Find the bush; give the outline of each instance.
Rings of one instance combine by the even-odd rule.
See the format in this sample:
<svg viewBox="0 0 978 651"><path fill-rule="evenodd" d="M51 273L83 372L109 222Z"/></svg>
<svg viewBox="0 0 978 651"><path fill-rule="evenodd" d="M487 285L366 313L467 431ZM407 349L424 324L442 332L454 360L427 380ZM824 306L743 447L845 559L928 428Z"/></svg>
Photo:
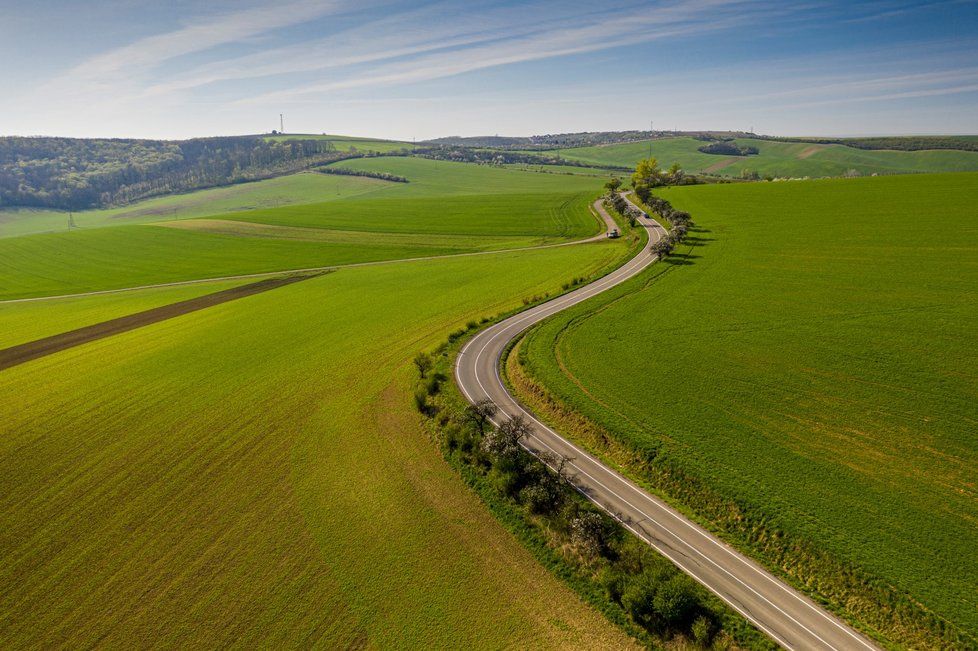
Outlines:
<svg viewBox="0 0 978 651"><path fill-rule="evenodd" d="M686 623L697 604L697 600L689 578L682 574L677 574L658 586L653 601L653 606L656 614L667 627L677 628Z"/></svg>
<svg viewBox="0 0 978 651"><path fill-rule="evenodd" d="M428 353L424 352L419 352L415 357L413 361L418 371L421 378L424 379L432 368L434 364L434 361Z"/></svg>
<svg viewBox="0 0 978 651"><path fill-rule="evenodd" d="M422 387L420 387L415 390L414 397L415 406L419 412L426 415L430 415L432 412L432 407L428 402L428 392Z"/></svg>
<svg viewBox="0 0 978 651"><path fill-rule="evenodd" d="M601 514L591 511L586 511L571 520L570 525L571 540L581 555L588 559L595 559L607 551L608 528L605 519Z"/></svg>
<svg viewBox="0 0 978 651"><path fill-rule="evenodd" d="M701 614L693 623L691 627L691 633L694 641L703 648L708 648L712 640L714 629L713 622L707 617Z"/></svg>

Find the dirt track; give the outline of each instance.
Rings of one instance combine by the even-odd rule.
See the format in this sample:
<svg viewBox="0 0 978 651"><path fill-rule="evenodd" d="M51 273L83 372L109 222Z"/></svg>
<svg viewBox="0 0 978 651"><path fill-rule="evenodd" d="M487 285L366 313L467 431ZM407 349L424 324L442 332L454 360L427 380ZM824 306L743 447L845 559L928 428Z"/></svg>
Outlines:
<svg viewBox="0 0 978 651"><path fill-rule="evenodd" d="M284 286L322 274L322 272L313 274L295 275L265 279L257 282L154 308L8 348L0 350L0 371L48 355L79 345L132 330L179 316Z"/></svg>

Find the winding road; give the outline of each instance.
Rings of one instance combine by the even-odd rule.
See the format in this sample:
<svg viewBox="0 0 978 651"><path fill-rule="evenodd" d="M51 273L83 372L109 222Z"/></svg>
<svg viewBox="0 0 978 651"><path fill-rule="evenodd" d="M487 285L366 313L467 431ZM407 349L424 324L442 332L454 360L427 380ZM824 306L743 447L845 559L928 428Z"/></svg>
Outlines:
<svg viewBox="0 0 978 651"><path fill-rule="evenodd" d="M508 392L500 376L500 360L508 344L524 331L548 317L630 279L657 261L647 246L616 271L581 288L499 322L475 335L461 350L456 363L455 378L464 396L473 403L489 397L498 407L496 425L514 415L522 415L532 426L532 432L524 441L524 448L548 464L555 458L567 459L563 474L586 497L716 595L787 650L875 650L879 647L818 605L663 502L543 424ZM650 244L665 236L666 231L652 219L641 218L641 225L648 230ZM599 201L593 205L610 229L616 226Z"/></svg>

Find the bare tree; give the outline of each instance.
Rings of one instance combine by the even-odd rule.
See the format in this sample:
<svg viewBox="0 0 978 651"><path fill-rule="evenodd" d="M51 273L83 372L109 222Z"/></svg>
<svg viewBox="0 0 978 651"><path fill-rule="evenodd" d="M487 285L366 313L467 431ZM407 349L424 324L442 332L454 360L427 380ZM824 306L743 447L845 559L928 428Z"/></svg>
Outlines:
<svg viewBox="0 0 978 651"><path fill-rule="evenodd" d="M484 435L485 427L496 413L498 409L494 402L487 397L466 408L468 417L478 428L480 435Z"/></svg>
<svg viewBox="0 0 978 651"><path fill-rule="evenodd" d="M496 458L511 457L519 451L519 443L532 432L531 427L521 414L511 417L499 427L491 430L485 434L481 445L487 453Z"/></svg>

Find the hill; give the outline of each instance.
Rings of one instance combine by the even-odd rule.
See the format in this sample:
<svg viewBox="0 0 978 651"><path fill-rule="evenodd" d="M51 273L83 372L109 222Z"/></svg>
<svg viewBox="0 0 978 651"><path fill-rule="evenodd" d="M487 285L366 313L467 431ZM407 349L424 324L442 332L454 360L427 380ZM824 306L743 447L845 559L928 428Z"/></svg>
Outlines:
<svg viewBox="0 0 978 651"><path fill-rule="evenodd" d="M680 137L612 145L563 149L549 152L572 161L597 166L634 167L637 161L651 154L667 166L677 161L687 172L736 177L753 173L761 176L782 177L822 177L829 176L968 171L978 171L978 152L949 150L904 151L859 149L840 144L816 144L801 142L786 142L756 138L737 138L729 142L739 147L756 149L759 153L748 156L731 156L705 153L698 150L706 144L698 138Z"/></svg>

